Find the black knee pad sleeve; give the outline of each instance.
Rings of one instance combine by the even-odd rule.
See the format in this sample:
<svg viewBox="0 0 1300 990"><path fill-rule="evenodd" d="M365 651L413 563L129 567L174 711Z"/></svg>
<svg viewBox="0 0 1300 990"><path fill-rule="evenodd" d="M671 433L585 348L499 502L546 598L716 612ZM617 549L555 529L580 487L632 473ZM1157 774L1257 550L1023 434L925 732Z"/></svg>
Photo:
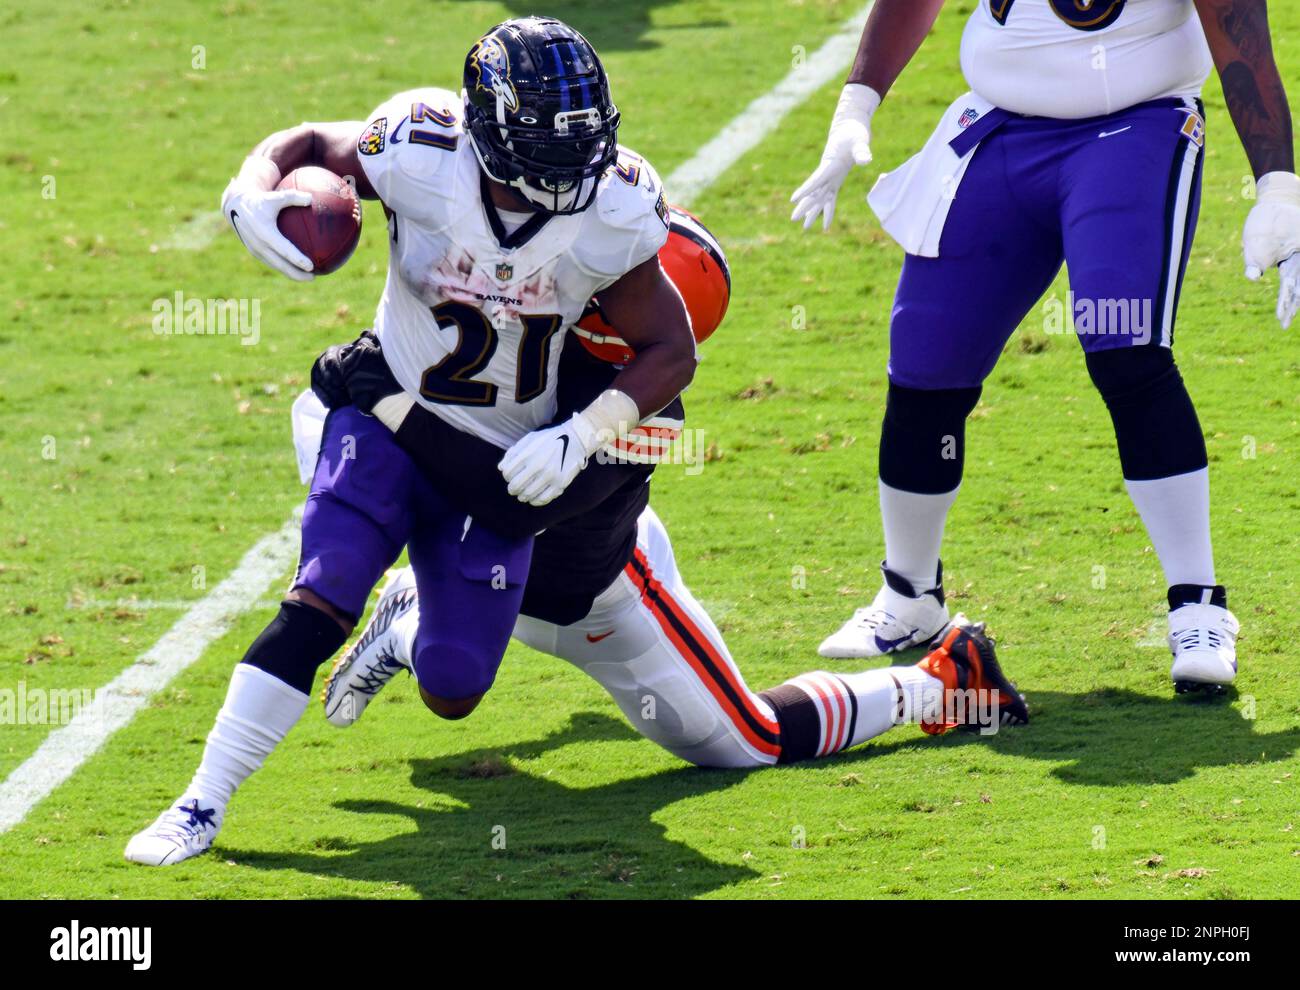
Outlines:
<svg viewBox="0 0 1300 990"><path fill-rule="evenodd" d="M882 481L896 489L922 494L943 494L957 488L963 476L966 419L979 400L981 387L953 389L925 390L904 387L890 382L879 453L879 476Z"/></svg>
<svg viewBox="0 0 1300 990"><path fill-rule="evenodd" d="M758 693L773 710L780 728L780 748L779 763L790 763L815 757L821 748L821 719L816 702L804 691L789 683ZM845 738L851 740L856 729L857 701L852 692L847 692L850 702L849 723Z"/></svg>
<svg viewBox="0 0 1300 990"><path fill-rule="evenodd" d="M281 603L279 612L248 649L242 662L261 669L305 694L310 693L317 668L332 657L344 643L347 635L338 623L323 611L301 601L286 601Z"/></svg>
<svg viewBox="0 0 1300 990"><path fill-rule="evenodd" d="M1206 448L1197 416L1170 349L1158 346L1138 346L1112 349L1088 354L1086 360L1090 376L1106 403L1112 419L1124 477L1129 480L1150 480L1174 476L1205 468L1208 462Z"/></svg>

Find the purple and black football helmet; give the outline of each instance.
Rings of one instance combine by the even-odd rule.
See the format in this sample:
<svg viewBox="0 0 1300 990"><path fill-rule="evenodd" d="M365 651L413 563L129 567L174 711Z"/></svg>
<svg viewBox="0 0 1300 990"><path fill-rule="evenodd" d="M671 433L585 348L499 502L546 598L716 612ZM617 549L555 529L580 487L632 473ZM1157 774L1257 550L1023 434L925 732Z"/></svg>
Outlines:
<svg viewBox="0 0 1300 990"><path fill-rule="evenodd" d="M551 18L531 17L508 20L494 27L475 44L466 58L464 79L465 123L481 166L489 178L510 186L541 210L558 215L584 211L594 199L599 178L617 159L617 132L620 116L612 100L607 75L594 49L581 34L564 23Z"/></svg>

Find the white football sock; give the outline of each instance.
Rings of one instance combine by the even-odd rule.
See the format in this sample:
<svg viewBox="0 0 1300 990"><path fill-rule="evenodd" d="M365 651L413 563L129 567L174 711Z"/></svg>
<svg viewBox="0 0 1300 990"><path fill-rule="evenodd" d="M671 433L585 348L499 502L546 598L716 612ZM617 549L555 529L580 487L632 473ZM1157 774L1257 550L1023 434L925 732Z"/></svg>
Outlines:
<svg viewBox="0 0 1300 990"><path fill-rule="evenodd" d="M960 486L945 494L919 494L896 489L881 481L878 486L886 549L886 566L910 582L918 594L933 588L939 564L941 544L947 515L957 497Z"/></svg>
<svg viewBox="0 0 1300 990"><path fill-rule="evenodd" d="M1164 571L1168 585L1186 584L1212 586L1216 584L1209 520L1209 487L1208 468L1157 480L1124 481L1130 496L1139 512Z"/></svg>
<svg viewBox="0 0 1300 990"><path fill-rule="evenodd" d="M186 794L200 796L224 807L237 787L262 765L267 757L304 713L310 697L259 668L241 662L235 668L225 701L208 736L202 760Z"/></svg>
<svg viewBox="0 0 1300 990"><path fill-rule="evenodd" d="M785 683L798 688L815 701L821 724L820 746L816 756L826 756L857 745L907 721L917 722L925 709L927 693L932 706L936 695L942 698L943 686L941 681L915 666L873 669L853 674L835 674L819 671L801 675Z"/></svg>

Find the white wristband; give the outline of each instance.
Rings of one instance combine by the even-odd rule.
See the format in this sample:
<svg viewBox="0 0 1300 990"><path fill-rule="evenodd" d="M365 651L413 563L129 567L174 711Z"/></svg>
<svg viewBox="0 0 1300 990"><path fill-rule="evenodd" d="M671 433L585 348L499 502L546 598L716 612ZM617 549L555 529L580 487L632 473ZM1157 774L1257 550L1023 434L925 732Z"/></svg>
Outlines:
<svg viewBox="0 0 1300 990"><path fill-rule="evenodd" d="M1292 203L1300 206L1300 176L1295 173L1279 171L1274 171L1264 175L1257 181L1257 200L1261 201L1265 199Z"/></svg>
<svg viewBox="0 0 1300 990"><path fill-rule="evenodd" d="M372 415L379 420L394 434L399 430L405 419L414 405L414 399L407 393L404 391L383 397L373 406Z"/></svg>
<svg viewBox="0 0 1300 990"><path fill-rule="evenodd" d="M272 190L278 185L282 178L281 170L270 158L259 155L249 155L242 164L236 180L242 185L250 185L263 189Z"/></svg>
<svg viewBox="0 0 1300 990"><path fill-rule="evenodd" d="M882 96L873 88L862 84L851 83L844 85L833 119L849 118L869 124L874 113L881 106Z"/></svg>
<svg viewBox="0 0 1300 990"><path fill-rule="evenodd" d="M576 416L590 431L590 435L582 438L588 448L585 453L589 456L601 444L624 436L639 424L641 416L635 401L624 392L614 389L608 389Z"/></svg>

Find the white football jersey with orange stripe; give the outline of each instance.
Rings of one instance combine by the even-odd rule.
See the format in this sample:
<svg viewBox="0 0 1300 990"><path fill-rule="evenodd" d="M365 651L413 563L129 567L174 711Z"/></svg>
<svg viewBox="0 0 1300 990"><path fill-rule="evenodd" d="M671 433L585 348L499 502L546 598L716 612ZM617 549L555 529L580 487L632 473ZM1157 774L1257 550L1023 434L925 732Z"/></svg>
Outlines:
<svg viewBox="0 0 1300 990"><path fill-rule="evenodd" d="M590 298L657 253L668 236L668 215L660 181L648 162L623 149L617 166L601 177L594 203L582 213L536 220L509 234L484 203L485 181L468 135L462 129L461 98L444 89L419 89L399 94L376 109L358 143L361 168L389 213L390 263L374 326L396 379L420 404L457 427L503 448L553 419L555 374L564 332L580 318Z"/></svg>
<svg viewBox="0 0 1300 990"><path fill-rule="evenodd" d="M967 82L975 93L999 107L1021 114L1070 119L1107 115L1150 100L1166 97L1197 98L1213 65L1193 0L978 0L963 33L960 62Z"/></svg>

